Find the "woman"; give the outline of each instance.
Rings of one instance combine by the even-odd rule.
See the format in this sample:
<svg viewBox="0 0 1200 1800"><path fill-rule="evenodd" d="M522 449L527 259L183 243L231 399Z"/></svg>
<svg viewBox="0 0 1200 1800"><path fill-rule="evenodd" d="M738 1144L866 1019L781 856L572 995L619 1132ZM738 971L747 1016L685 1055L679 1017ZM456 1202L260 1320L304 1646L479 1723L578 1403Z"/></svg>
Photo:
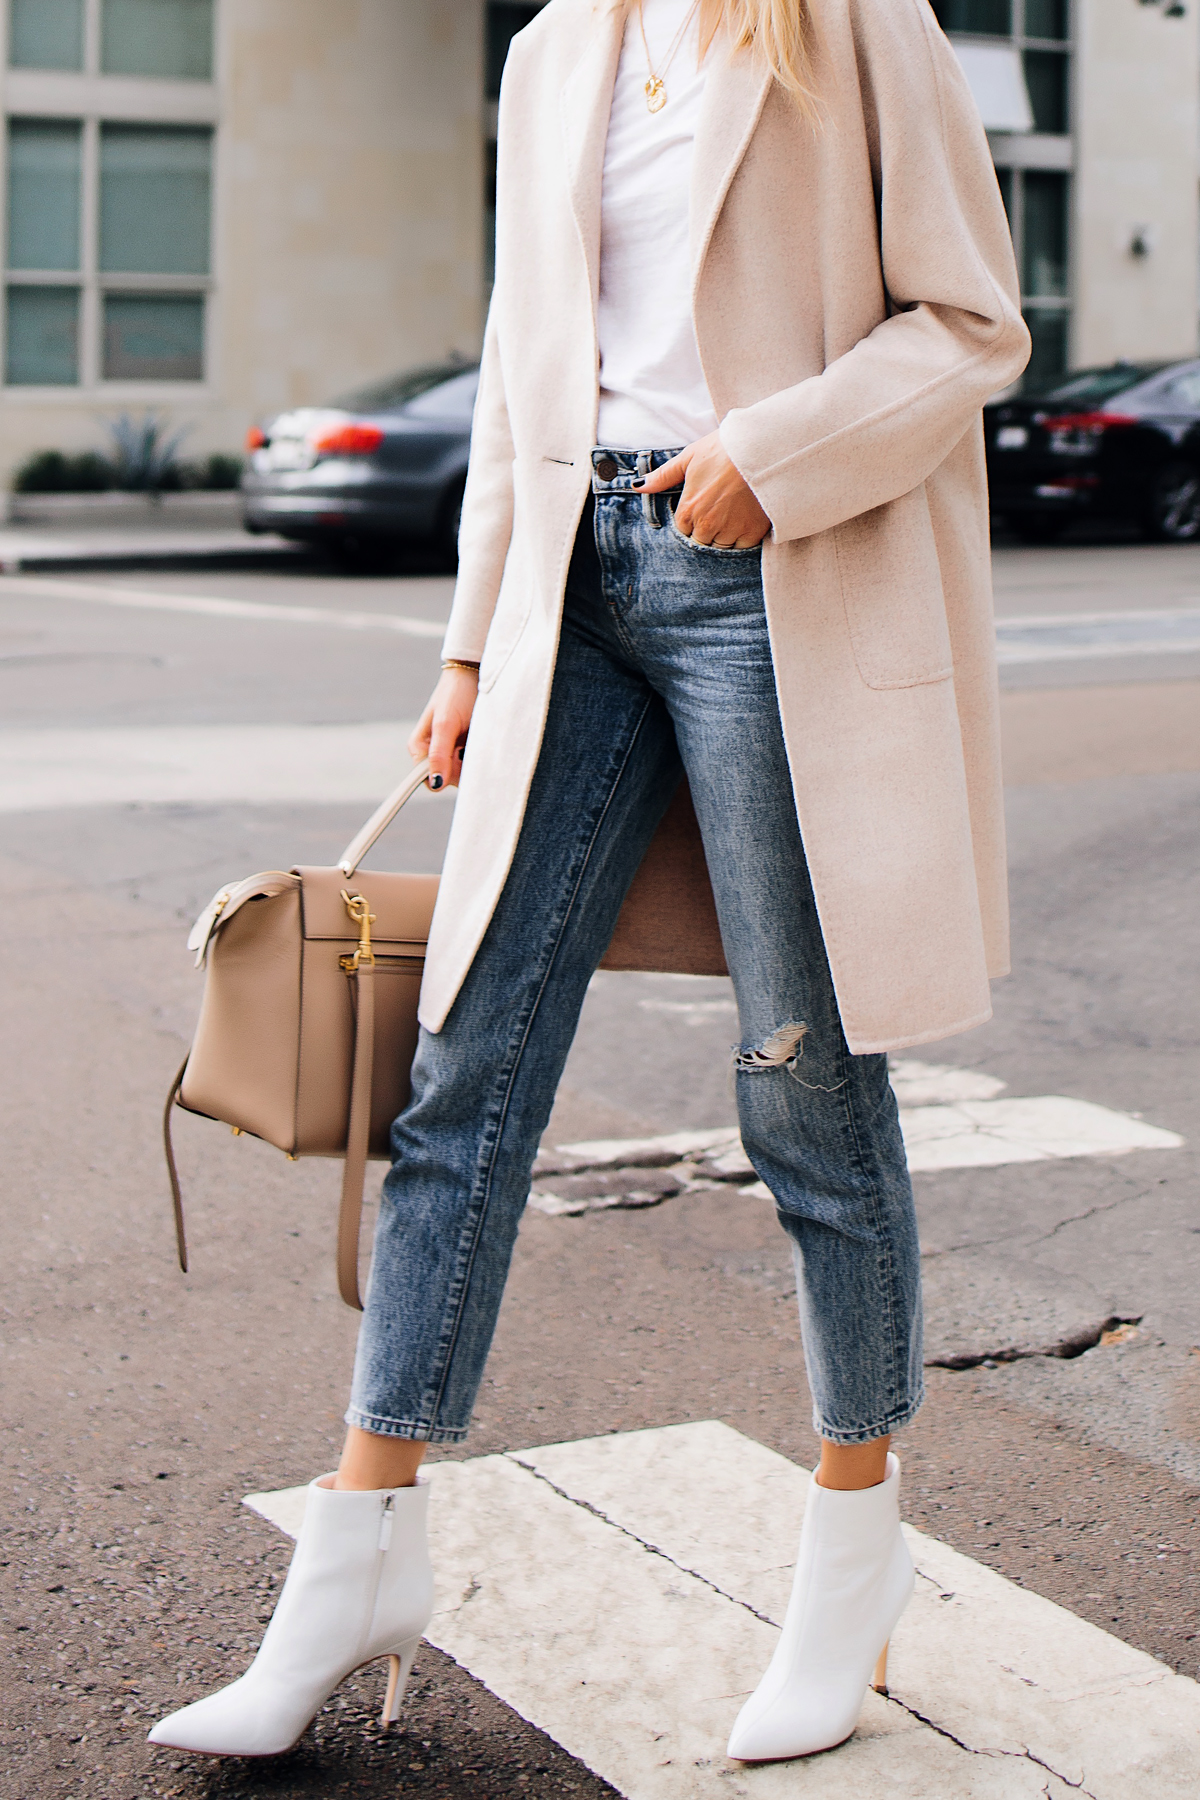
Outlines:
<svg viewBox="0 0 1200 1800"><path fill-rule="evenodd" d="M919 1244L885 1051L968 1029L989 1016L988 976L1005 972L1006 929L981 406L1027 358L1005 217L980 122L952 52L919 0L553 0L512 45L500 103L497 258L443 673L411 744L435 787L462 782L429 951L411 1102L396 1124L339 1471L312 1484L304 1527L277 1612L247 1676L156 1726L153 1741L217 1753L268 1753L289 1747L344 1674L374 1656L392 1655L391 1717L430 1609L420 1462L427 1444L463 1439L483 1370L535 1155L588 982L682 776L698 821L742 1028L734 1059L742 1140L793 1242L807 1366L823 1450L805 1514L793 1595L775 1658L733 1726L730 1755L761 1760L813 1753L845 1739L914 1580L899 1528L899 1469L888 1443L922 1401Z"/></svg>

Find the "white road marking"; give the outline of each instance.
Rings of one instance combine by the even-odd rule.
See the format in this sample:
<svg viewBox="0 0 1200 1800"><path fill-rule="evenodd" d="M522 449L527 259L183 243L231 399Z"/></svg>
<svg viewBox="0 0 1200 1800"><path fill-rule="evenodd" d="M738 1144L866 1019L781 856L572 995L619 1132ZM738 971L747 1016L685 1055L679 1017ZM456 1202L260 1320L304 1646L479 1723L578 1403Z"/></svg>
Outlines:
<svg viewBox="0 0 1200 1800"><path fill-rule="evenodd" d="M1008 617L996 621L997 659L1004 665L1135 655L1171 654L1200 652L1200 608L1182 608ZM362 632L377 631L435 640L445 637L445 622L376 611L348 610L163 592L41 575L0 575L0 597L7 594L154 611L321 627Z"/></svg>
<svg viewBox="0 0 1200 1800"><path fill-rule="evenodd" d="M1188 607L1168 609L1007 617L996 621L997 659L1003 665L1135 655L1174 654L1200 651L1200 608Z"/></svg>
<svg viewBox="0 0 1200 1800"><path fill-rule="evenodd" d="M170 613L204 615L219 618L326 627L357 632L374 631L440 641L445 636L446 622L373 611L358 611L159 592L47 577L0 577L0 598L7 594Z"/></svg>
<svg viewBox="0 0 1200 1800"><path fill-rule="evenodd" d="M1119 1155L1140 1149L1166 1150L1180 1147L1185 1139L1133 1116L1081 1100L1060 1096L996 1099L1006 1083L981 1071L897 1058L889 1073L900 1104L900 1119L910 1171L917 1173L1099 1155ZM596 1140L556 1146L562 1174L629 1167L633 1185L638 1167L660 1166L677 1157L685 1189L711 1185L711 1176L748 1180L738 1191L750 1197L772 1199L769 1188L757 1179L741 1147L736 1127L678 1132L654 1138ZM535 1174L529 1206L549 1216L570 1216L622 1206L621 1194L561 1197Z"/></svg>
<svg viewBox="0 0 1200 1800"><path fill-rule="evenodd" d="M760 1800L837 1800L886 1794L893 1800L1062 1800L1081 1789L1099 1800L1188 1800L1194 1795L1200 1688L1165 1665L927 1536L905 1528L919 1573L916 1595L892 1638L888 1699L868 1692L857 1732L842 1748L812 1761L752 1767L727 1762L723 1751L731 1721L769 1659L786 1602L808 1485L807 1472L723 1424L708 1421L431 1466L430 1530L439 1595L427 1639L631 1800L702 1800L728 1794ZM293 1536L302 1521L305 1489L247 1496L245 1504Z"/></svg>
<svg viewBox="0 0 1200 1800"><path fill-rule="evenodd" d="M1183 1138L1128 1115L1062 1095L966 1102L956 1106L928 1106L900 1111L910 1170L915 1172L1100 1155L1120 1155L1139 1149L1173 1149L1182 1146Z"/></svg>
<svg viewBox="0 0 1200 1800"><path fill-rule="evenodd" d="M0 730L0 813L99 805L190 803L325 803L378 801L412 765L406 748L411 722L385 722L345 725L206 725L120 728Z"/></svg>

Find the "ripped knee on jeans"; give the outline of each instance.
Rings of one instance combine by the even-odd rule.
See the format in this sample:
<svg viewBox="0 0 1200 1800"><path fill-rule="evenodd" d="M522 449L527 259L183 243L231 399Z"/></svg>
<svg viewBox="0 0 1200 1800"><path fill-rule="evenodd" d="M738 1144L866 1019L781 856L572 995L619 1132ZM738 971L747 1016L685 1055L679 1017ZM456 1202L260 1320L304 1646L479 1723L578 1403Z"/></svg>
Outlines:
<svg viewBox="0 0 1200 1800"><path fill-rule="evenodd" d="M803 1041L809 1029L806 1023L791 1021L777 1028L760 1045L744 1048L733 1048L731 1059L734 1069L739 1072L757 1072L779 1067L791 1067L803 1054Z"/></svg>

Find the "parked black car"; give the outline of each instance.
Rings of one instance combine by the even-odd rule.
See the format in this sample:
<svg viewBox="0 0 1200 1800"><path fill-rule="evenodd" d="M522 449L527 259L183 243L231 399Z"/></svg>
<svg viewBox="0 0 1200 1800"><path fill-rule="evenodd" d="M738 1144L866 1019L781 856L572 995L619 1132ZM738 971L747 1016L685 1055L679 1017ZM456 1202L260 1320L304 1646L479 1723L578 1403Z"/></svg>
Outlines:
<svg viewBox="0 0 1200 1800"><path fill-rule="evenodd" d="M244 524L250 532L271 532L332 548L366 551L395 539L419 537L435 540L448 557L455 552L478 375L477 366L447 363L411 371L359 390L320 408L302 408L282 413L264 429L253 428L246 443L249 455L242 482Z"/></svg>
<svg viewBox="0 0 1200 1800"><path fill-rule="evenodd" d="M1075 519L1098 518L1129 521L1152 539L1181 542L1200 538L1200 361L1169 364L1121 363L1079 372L1041 393L997 402L985 407L985 437L992 510L1026 541L1052 541Z"/></svg>

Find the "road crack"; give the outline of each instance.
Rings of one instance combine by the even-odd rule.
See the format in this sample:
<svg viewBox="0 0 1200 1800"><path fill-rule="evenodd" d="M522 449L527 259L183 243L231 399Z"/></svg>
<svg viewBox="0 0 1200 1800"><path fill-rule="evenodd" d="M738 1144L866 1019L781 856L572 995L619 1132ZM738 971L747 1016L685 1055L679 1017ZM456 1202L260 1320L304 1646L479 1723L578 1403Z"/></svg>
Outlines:
<svg viewBox="0 0 1200 1800"><path fill-rule="evenodd" d="M1143 1315L1131 1316L1110 1315L1042 1346L1011 1345L979 1352L959 1353L927 1359L924 1366L928 1368L941 1368L957 1372L1036 1358L1074 1360L1099 1345L1107 1334L1140 1325Z"/></svg>

